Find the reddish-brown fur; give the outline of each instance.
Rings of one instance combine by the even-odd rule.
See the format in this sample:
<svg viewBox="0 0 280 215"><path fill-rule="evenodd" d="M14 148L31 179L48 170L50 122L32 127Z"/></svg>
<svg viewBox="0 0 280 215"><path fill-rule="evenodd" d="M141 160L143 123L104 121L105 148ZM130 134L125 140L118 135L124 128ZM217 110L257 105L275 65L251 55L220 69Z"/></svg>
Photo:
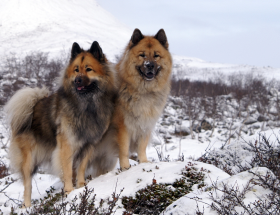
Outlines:
<svg viewBox="0 0 280 215"><path fill-rule="evenodd" d="M106 151L101 149L97 149L103 156L97 158L93 158L91 162L95 168L102 170L101 173L111 170L115 166L116 158L119 157L120 161L120 165L122 169L126 169L130 167L129 162L129 154L132 152L137 152L139 162L148 162L146 154L146 150L151 134L158 119L163 110L170 91L170 79L172 67L172 59L168 49L168 42L163 28L154 36L145 36L136 28L120 60L116 66L119 84L118 97L111 125L101 142L97 145L106 147ZM101 162L103 165L96 165Z"/></svg>

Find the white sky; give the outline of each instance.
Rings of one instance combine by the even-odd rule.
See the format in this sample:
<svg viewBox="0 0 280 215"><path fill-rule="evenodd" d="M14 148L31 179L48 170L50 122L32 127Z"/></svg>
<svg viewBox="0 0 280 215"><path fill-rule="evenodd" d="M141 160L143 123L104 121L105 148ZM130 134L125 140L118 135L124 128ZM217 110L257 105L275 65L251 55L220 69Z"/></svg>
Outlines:
<svg viewBox="0 0 280 215"><path fill-rule="evenodd" d="M139 28L143 34L154 34L161 28L165 29L170 45L170 51L174 54L200 58L207 61L223 63L246 64L260 66L270 66L280 68L280 0L236 0L232 1L218 0L145 0L138 1L134 0L120 0L116 1L108 0L97 0L100 5L133 30L135 28Z"/></svg>

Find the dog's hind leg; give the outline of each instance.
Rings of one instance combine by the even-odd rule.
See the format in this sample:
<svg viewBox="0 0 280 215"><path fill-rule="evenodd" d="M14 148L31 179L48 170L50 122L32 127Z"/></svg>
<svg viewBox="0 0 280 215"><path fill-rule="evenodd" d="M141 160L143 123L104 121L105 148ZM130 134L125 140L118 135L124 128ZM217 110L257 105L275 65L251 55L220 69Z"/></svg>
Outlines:
<svg viewBox="0 0 280 215"><path fill-rule="evenodd" d="M30 134L20 134L22 135L12 136L11 143L9 150L9 155L11 163L11 167L15 172L19 172L21 175L23 181L24 189L23 197L24 199L24 206L26 207L30 207L31 205L32 180L32 174L34 170L34 159L33 161L34 156L33 151L34 153L34 148L35 142L33 136Z"/></svg>
<svg viewBox="0 0 280 215"><path fill-rule="evenodd" d="M27 149L27 147L21 149L22 153L22 163L21 172L23 177L24 191L24 203L25 207L30 207L31 205L31 201L32 183L32 161L32 154L30 149Z"/></svg>
<svg viewBox="0 0 280 215"><path fill-rule="evenodd" d="M72 178L72 174L73 168L72 170L73 164L73 150L67 139L67 138L64 133L61 133L57 134L57 141L58 153L55 155L59 157L55 159L60 163L58 164L61 169L62 176L61 174L61 176L64 183L64 190L66 194L70 193L74 188L73 187Z"/></svg>

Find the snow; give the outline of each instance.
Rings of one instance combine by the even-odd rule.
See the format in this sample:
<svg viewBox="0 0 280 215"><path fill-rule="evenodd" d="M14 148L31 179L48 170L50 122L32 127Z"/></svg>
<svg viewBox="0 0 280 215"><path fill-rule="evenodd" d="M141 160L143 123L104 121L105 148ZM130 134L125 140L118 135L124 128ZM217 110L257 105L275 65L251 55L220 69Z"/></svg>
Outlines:
<svg viewBox="0 0 280 215"><path fill-rule="evenodd" d="M54 1L44 0L40 1L32 0L10 0L0 4L0 57L2 58L8 53L12 52L21 55L33 51L40 51L49 52L51 56L57 56L63 51L69 52L73 42L79 43L83 48L88 49L93 41L97 40L103 50L107 55L109 59L113 60L116 54L120 54L132 34L132 30L116 20L112 15L99 6L95 0L68 0Z"/></svg>
<svg viewBox="0 0 280 215"><path fill-rule="evenodd" d="M249 65L245 65L223 64L204 61L200 59L188 57L183 56L173 55L173 63L174 65L173 76L177 78L187 78L191 80L209 80L217 78L222 80L226 76L232 75L247 74L253 74L257 76L261 76L266 78L269 80L275 79L278 80L280 79L280 68L264 67L258 67Z"/></svg>
<svg viewBox="0 0 280 215"><path fill-rule="evenodd" d="M97 200L108 198L113 192L120 193L120 190L124 188L121 196L133 196L135 192L151 184L153 179L156 179L157 183L172 183L183 176L180 175L182 169L188 164L192 160L187 160L183 162L167 162L169 163L162 162L146 163L137 165L126 171L120 173L117 169L106 174L93 179L86 185L90 188L94 188L94 191L97 195ZM33 188L32 191L32 199L39 199L46 196L45 190L49 190L50 186L54 187L58 193L63 188L63 184L60 179L52 175L46 174L41 174L37 173L33 178L32 183ZM205 183L210 185L212 180L218 177L220 181L229 177L229 175L221 170L211 165L199 162L195 162L195 167L199 169L203 168L210 171L206 177ZM10 185L5 191L6 195L13 199L20 201L23 194L23 187L21 182L18 180ZM10 206L14 205L2 192L0 195L0 208L5 213L10 211ZM82 193L84 188L79 188L71 192L65 200L70 200ZM11 181L10 178L17 179L18 177L15 173L9 176L0 180L0 189L5 186L5 181ZM122 214L123 209L118 209L116 214ZM24 212L24 209L20 210Z"/></svg>
<svg viewBox="0 0 280 215"><path fill-rule="evenodd" d="M184 196L167 207L165 211L160 214L173 215L185 214L186 210L190 214L196 214L197 206L202 212L204 208L204 214L211 215L218 215L218 213L212 210L210 206L212 202L209 197L210 195L210 191L204 191L208 188L202 188L204 189L197 190ZM222 188L223 184L227 184L234 189L239 189L241 192L243 189L252 178L257 178L253 174L246 171L227 178L218 180L217 184L219 188ZM258 198L262 198L265 195L270 193L261 186L256 185L252 190L247 193L246 192L244 204L246 205L251 202L258 200ZM271 171L264 167L256 167L250 170L254 173L257 173L263 176L265 176L267 172ZM220 191L215 191L217 192L213 192L216 198L220 198L224 194ZM241 210L238 212L242 212Z"/></svg>
<svg viewBox="0 0 280 215"><path fill-rule="evenodd" d="M115 61L115 56L120 54L129 40L133 31L117 20L109 13L99 6L95 0L62 0L58 1L50 0L0 0L0 59L5 59L8 53L12 52L23 57L27 52L38 51L49 52L50 56L57 57L63 53L68 53L73 42L78 42L84 49L88 49L93 41L98 41L109 60ZM151 163L139 164L131 160L132 167L127 171L119 172L117 167L111 172L93 179L88 184L88 188L94 188L97 200L108 197L116 190L118 194L123 187L122 196L134 195L136 191L152 183L152 179L156 179L158 183L171 183L181 177L181 170L193 159L197 159L210 148L217 150L226 143L226 137L222 135L227 128L220 128L221 132L216 129L211 138L209 138L210 131L203 130L192 139L189 135L185 137L179 137L172 134L175 133L177 116L182 114L167 104L164 114L168 115L168 120L164 122L163 117L157 123L150 145L147 150L147 155ZM188 78L192 80L206 80L218 77L222 79L226 75L248 74L252 73L262 75L266 78L280 80L280 68L262 67L243 65L224 64L208 62L196 58L173 55L173 74L178 78ZM164 214L183 214L187 213L194 214L197 206L205 208L205 214L216 214L204 204L198 203L192 198L197 197L201 198L203 202L210 203L208 191L199 189L194 186L193 191L175 202L167 208ZM12 174L0 180L0 191L12 180L16 180L4 192L0 193L0 208L4 214L9 214L11 206L22 201L23 186L17 174ZM206 176L205 183L209 186L215 181L241 187L249 181L253 176L250 172L242 172L236 175L232 176L213 166L205 163L195 162L198 169L202 167L210 171ZM45 191L49 190L52 185L58 193L63 187L61 180L55 176L45 173L38 173L33 177L32 186L32 199L39 199L45 196ZM235 139L224 149L230 151L234 150L239 152L240 159L247 160L251 158L249 154L242 151L242 143L258 139L258 131L251 135L243 135L241 140ZM257 186L246 195L246 202L254 201L258 197L268 192ZM1 145L9 144L8 131L0 122L0 131ZM271 141L276 141L275 135L280 130L275 128L264 132ZM6 165L10 164L6 149L0 148L0 158ZM85 189L81 188L73 190L66 199L71 200ZM189 122L184 115L180 128L188 132ZM162 156L170 162L159 162L158 152L162 152ZM267 169L262 168L252 169L265 175ZM117 202L120 207L115 214L122 214L123 209L120 202ZM175 160L183 153L185 162ZM0 86L10 85L13 83L1 81ZM260 132L261 123L257 122L253 125L258 127ZM236 122L233 127L238 128L242 122ZM276 126L276 122L270 120L269 124ZM14 199L14 201L9 200L8 197ZM4 62L0 60L0 65ZM15 209L19 211L24 209Z"/></svg>
<svg viewBox="0 0 280 215"><path fill-rule="evenodd" d="M0 185L1 189L6 186L6 184L12 182L10 181L16 180L15 182L10 185L6 190L5 188L5 192L0 194L0 208L4 214L9 213L11 209L10 208L11 205L16 205L16 203L20 203L21 199L23 195L24 188L21 181L19 180L19 176L16 174L12 174L2 179L0 179ZM39 199L43 197L45 193L45 190L49 190L51 185L58 189L63 186L63 184L60 179L52 175L46 174L35 174L32 181L32 199ZM8 198L14 199L15 202L10 203L6 203L7 199L6 195L10 197Z"/></svg>

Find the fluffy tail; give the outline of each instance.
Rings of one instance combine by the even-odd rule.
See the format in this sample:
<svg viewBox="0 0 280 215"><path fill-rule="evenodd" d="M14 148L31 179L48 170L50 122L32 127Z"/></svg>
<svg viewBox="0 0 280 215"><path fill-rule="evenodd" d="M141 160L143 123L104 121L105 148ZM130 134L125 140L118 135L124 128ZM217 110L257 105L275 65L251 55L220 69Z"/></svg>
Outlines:
<svg viewBox="0 0 280 215"><path fill-rule="evenodd" d="M47 88L43 87L44 88L25 88L18 91L17 91L7 103L4 108L4 110L7 114L7 121L11 127L12 131L15 135L24 130L30 128L32 121L33 113L33 109L37 102L41 99L48 96L49 95L49 91Z"/></svg>

